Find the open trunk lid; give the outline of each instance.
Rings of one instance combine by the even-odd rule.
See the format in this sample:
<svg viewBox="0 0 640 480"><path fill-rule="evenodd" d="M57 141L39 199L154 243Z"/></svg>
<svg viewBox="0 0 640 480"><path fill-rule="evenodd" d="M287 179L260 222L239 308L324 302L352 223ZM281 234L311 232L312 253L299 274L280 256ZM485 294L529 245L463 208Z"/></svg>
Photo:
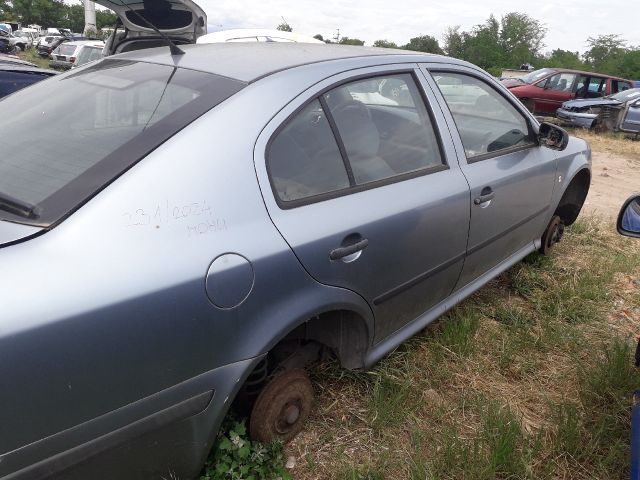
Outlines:
<svg viewBox="0 0 640 480"><path fill-rule="evenodd" d="M173 40L181 39L183 43L195 43L198 37L207 33L207 18L203 9L191 0L95 0L96 3L112 10L116 13L126 30L126 35L119 38L114 42L109 42L112 49L108 54L119 53L115 50L119 42L149 37L157 37L157 33L142 20L141 16Z"/></svg>

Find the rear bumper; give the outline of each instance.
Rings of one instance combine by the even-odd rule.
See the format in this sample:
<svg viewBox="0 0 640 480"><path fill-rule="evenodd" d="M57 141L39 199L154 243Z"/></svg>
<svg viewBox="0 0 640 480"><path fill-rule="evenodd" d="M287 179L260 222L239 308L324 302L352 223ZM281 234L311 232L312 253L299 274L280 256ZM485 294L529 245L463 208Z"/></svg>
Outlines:
<svg viewBox="0 0 640 480"><path fill-rule="evenodd" d="M73 66L72 62L65 61L55 59L57 60L52 60L49 62L49 66L53 68L60 69L69 69Z"/></svg>
<svg viewBox="0 0 640 480"><path fill-rule="evenodd" d="M570 112L561 108L556 111L557 118L563 123L566 124L584 128L592 128L597 117L597 114L593 114Z"/></svg>
<svg viewBox="0 0 640 480"><path fill-rule="evenodd" d="M4 480L42 480L46 479L85 480L139 480L165 478L193 478L198 474L214 442L219 426L239 388L262 356L219 367L175 386L65 431L0 456L0 477Z"/></svg>

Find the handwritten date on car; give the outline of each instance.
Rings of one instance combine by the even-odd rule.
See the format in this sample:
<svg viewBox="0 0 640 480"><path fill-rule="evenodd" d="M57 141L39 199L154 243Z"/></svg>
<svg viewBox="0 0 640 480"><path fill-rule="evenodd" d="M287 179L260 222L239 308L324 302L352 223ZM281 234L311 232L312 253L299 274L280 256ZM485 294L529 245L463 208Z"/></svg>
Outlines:
<svg viewBox="0 0 640 480"><path fill-rule="evenodd" d="M167 200L163 203L159 203L150 209L139 208L122 214L126 227L149 227L158 229L163 225L169 225L178 224L185 225L189 236L206 234L207 233L226 230L227 228L225 219L215 218L211 208L206 201L174 205Z"/></svg>

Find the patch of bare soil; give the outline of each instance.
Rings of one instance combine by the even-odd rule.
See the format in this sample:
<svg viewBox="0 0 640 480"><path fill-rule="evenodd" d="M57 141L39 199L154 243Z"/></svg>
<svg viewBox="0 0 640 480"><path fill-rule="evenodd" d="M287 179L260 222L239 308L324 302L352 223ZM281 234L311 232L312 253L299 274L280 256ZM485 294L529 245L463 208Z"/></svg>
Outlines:
<svg viewBox="0 0 640 480"><path fill-rule="evenodd" d="M616 217L623 202L634 192L640 192L640 141L636 141L605 135L598 136L588 132L576 134L590 143L593 154L593 171L590 191L584 206L584 212L588 214L596 214L606 217Z"/></svg>

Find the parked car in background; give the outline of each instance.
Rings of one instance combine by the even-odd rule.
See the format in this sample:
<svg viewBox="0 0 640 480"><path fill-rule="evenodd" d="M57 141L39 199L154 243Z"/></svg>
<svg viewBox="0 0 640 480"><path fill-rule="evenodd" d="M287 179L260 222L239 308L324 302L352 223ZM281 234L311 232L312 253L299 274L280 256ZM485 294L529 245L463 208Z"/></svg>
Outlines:
<svg viewBox="0 0 640 480"><path fill-rule="evenodd" d="M289 440L300 431L312 408L314 391L304 368L325 352L332 352L346 369L366 369L450 308L533 251L548 252L578 216L590 186L591 154L588 143L536 118L487 73L468 63L442 56L350 46L255 42L181 46L184 55L172 55L168 47L132 51L101 60L1 100L0 127L4 155L0 157L0 385L10 385L11 395L0 395L0 478L133 479L195 478L214 441L221 421L235 398L245 398L251 406L250 431L253 438ZM440 85L464 85L465 97L450 96ZM194 19L178 12L185 26Z"/></svg>
<svg viewBox="0 0 640 480"><path fill-rule="evenodd" d="M38 54L41 56L48 57L53 50L61 42L65 40L65 37L58 35L57 36L51 35L46 35L48 36L41 37L37 47Z"/></svg>
<svg viewBox="0 0 640 480"><path fill-rule="evenodd" d="M4 97L24 88L51 77L56 74L56 72L31 66L6 64L0 63L0 98ZM0 132L0 137L3 137L3 132Z"/></svg>
<svg viewBox="0 0 640 480"><path fill-rule="evenodd" d="M586 128L591 128L601 125L608 129L634 133L640 131L640 88L633 88L602 98L572 100L564 103L557 111L557 117L564 123Z"/></svg>
<svg viewBox="0 0 640 480"><path fill-rule="evenodd" d="M277 30L263 29L230 29L206 34L198 38L197 43L243 42L284 42L307 43L317 43L322 44L325 43L313 37L292 32L286 32Z"/></svg>
<svg viewBox="0 0 640 480"><path fill-rule="evenodd" d="M506 79L501 82L516 96L521 100L530 111L534 113L554 115L559 107L568 100L584 98L598 98L623 91L633 87L633 81L598 73L556 68L543 68L532 72L518 79Z"/></svg>
<svg viewBox="0 0 640 480"><path fill-rule="evenodd" d="M16 38L16 46L23 51L33 46L33 37L29 34L21 30L16 30L13 34Z"/></svg>
<svg viewBox="0 0 640 480"><path fill-rule="evenodd" d="M14 35L3 30L0 30L0 39L4 40L3 44L5 45L2 50L3 53L12 52L17 49L24 50L21 46L25 46L21 43L19 38L14 36Z"/></svg>
<svg viewBox="0 0 640 480"><path fill-rule="evenodd" d="M50 55L50 59L49 66L56 69L70 69L76 62L80 49L84 46L93 46L99 48L100 52L104 47L104 42L93 40L83 40L81 41L70 41L61 43L58 47L54 49Z"/></svg>
<svg viewBox="0 0 640 480"><path fill-rule="evenodd" d="M98 46L89 44L85 44L80 47L76 53L76 59L73 64L72 68L76 68L88 63L98 60L103 57L103 46Z"/></svg>

